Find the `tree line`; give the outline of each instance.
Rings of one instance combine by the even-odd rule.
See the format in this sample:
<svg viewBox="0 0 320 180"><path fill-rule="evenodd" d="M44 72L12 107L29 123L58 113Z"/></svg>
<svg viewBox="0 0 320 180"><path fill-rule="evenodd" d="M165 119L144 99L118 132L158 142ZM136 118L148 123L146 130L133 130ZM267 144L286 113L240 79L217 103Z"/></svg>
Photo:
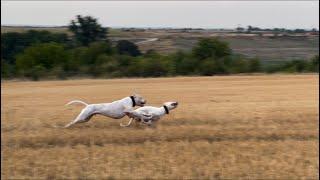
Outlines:
<svg viewBox="0 0 320 180"><path fill-rule="evenodd" d="M82 16L78 15L76 19L71 21L68 27L72 35L71 37L64 33L53 33L46 31L36 31L32 30L22 33L10 32L1 35L1 72L2 78L29 78L35 80L43 78L55 78L64 79L69 77L78 76L104 77L108 78L113 77L153 77L166 76L189 75L208 75L243 73L266 72L272 73L277 72L318 72L319 68L319 55L309 60L297 60L286 62L272 66L263 66L258 58L250 58L240 55L234 54L228 43L216 38L206 38L200 39L196 46L189 52L179 51L166 55L160 54L153 50L142 53L134 43L126 40L122 40L112 44L108 39L108 29L101 26L96 19L90 16Z"/></svg>
<svg viewBox="0 0 320 180"><path fill-rule="evenodd" d="M272 28L274 29L267 28L263 28L255 27L250 25L246 27L248 28L241 27L237 27L236 30L240 32L245 32L249 33L253 31L255 32L264 31L272 32L277 33L304 33L308 32L319 33L319 30L315 28L310 29L312 30L300 29L294 29L278 28Z"/></svg>

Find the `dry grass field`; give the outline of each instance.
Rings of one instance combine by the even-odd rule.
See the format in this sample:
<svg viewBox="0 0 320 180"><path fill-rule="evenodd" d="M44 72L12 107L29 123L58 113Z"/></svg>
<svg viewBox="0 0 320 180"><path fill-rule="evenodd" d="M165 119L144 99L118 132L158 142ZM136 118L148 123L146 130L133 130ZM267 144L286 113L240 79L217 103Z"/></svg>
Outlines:
<svg viewBox="0 0 320 180"><path fill-rule="evenodd" d="M51 81L33 82L2 82L1 90L1 150L2 156L1 179L151 179L319 179L319 132L319 111L318 74L303 75L274 75L195 77L132 79ZM53 127L68 124L82 109L82 105L64 106L70 100L79 99L89 103L109 102L129 95L134 91L140 93L148 100L148 104L160 106L162 102L175 100L179 101L179 107L171 112L168 116L160 120L156 129L136 126L125 128L119 127L119 121L96 115L89 123L80 124L69 129L62 129Z"/></svg>

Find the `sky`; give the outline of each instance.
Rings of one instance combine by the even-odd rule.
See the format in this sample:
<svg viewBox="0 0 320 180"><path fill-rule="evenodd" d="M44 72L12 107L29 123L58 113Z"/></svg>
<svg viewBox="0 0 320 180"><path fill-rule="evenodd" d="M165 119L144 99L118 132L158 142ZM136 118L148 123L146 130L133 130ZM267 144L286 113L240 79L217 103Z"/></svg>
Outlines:
<svg viewBox="0 0 320 180"><path fill-rule="evenodd" d="M1 25L30 25L53 26L65 26L77 15L90 15L96 17L103 26L110 27L155 27L190 28L235 28L239 26L244 27L249 25L262 28L275 28L275 27L292 29L299 28L309 29L314 28L319 29L319 1L196 1L98 1L1 1Z"/></svg>

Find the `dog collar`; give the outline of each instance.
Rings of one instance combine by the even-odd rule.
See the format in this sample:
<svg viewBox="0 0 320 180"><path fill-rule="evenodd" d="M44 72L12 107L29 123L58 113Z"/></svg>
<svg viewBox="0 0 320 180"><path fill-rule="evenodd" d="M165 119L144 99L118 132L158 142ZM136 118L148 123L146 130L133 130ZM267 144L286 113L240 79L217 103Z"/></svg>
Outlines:
<svg viewBox="0 0 320 180"><path fill-rule="evenodd" d="M169 113L168 107L164 105L163 107L164 107L166 114L170 114Z"/></svg>
<svg viewBox="0 0 320 180"><path fill-rule="evenodd" d="M135 107L136 103L133 96L130 96L130 97L132 101L132 107Z"/></svg>

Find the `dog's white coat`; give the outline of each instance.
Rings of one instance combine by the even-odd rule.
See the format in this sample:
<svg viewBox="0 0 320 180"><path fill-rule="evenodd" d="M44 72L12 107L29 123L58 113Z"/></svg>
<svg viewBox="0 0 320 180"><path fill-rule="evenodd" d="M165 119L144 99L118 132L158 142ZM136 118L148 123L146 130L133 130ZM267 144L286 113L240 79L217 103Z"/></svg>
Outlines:
<svg viewBox="0 0 320 180"><path fill-rule="evenodd" d="M167 102L161 107L146 106L138 108L135 110L126 110L126 114L131 118L128 124L126 125L122 125L121 123L121 126L125 127L130 125L133 119L134 120L140 121L143 123L150 125L155 122L157 121L163 116L167 114L165 109L165 105L167 107L168 111L169 111L176 108L178 104L178 102Z"/></svg>
<svg viewBox="0 0 320 180"><path fill-rule="evenodd" d="M118 119L122 118L126 115L125 111L132 110L133 110L133 103L131 97L127 97L110 103L92 104L88 104L82 101L76 100L72 101L65 105L69 105L75 103L80 103L85 105L86 106L80 113L75 120L66 125L65 127L69 127L74 124L79 123L85 122L89 121L92 116L98 114L106 116L111 118ZM146 102L141 96L137 95L133 95L134 100L136 105L139 106L143 106Z"/></svg>

